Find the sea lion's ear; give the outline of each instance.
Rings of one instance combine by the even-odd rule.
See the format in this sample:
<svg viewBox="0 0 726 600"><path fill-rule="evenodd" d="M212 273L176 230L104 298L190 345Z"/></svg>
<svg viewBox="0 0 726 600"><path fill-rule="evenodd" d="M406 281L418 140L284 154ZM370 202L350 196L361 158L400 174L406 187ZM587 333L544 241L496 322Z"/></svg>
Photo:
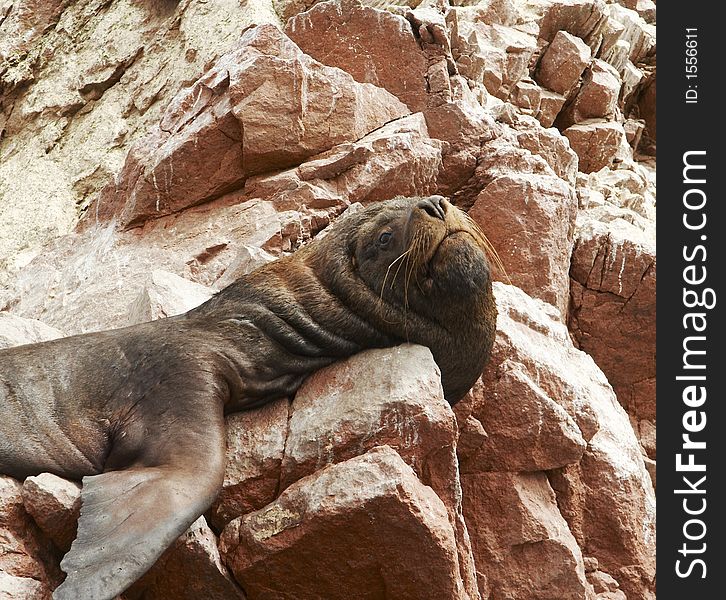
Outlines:
<svg viewBox="0 0 726 600"><path fill-rule="evenodd" d="M223 478L224 464L224 424L220 406L217 428L213 426L201 436L195 431L166 431L164 436L191 436L195 443L194 454L183 452L184 456L162 457L159 466L136 467L84 477L82 491L82 504L77 536L60 566L69 575L53 594L53 600L76 600L80 599L111 600L124 591L150 568L164 551L206 510L218 493ZM176 441L167 445L179 451ZM211 423L203 418L208 428Z"/></svg>

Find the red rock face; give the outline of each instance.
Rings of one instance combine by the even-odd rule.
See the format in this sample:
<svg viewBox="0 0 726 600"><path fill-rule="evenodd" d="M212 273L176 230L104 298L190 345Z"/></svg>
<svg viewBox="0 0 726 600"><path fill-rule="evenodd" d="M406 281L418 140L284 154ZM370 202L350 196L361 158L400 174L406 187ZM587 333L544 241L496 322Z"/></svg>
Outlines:
<svg viewBox="0 0 726 600"><path fill-rule="evenodd" d="M581 75L589 63L591 56L589 47L578 37L571 35L565 31L559 30L541 58L536 77L539 84L551 90L567 97L577 84Z"/></svg>
<svg viewBox="0 0 726 600"><path fill-rule="evenodd" d="M652 234L622 220L615 220L609 228L585 213L581 219L573 259L572 271L570 327L579 346L590 354L607 375L617 394L619 401L636 421L654 422L656 417L655 394L655 334L656 306L655 297L656 263L654 239ZM651 440L649 456L655 458L654 444Z"/></svg>
<svg viewBox="0 0 726 600"><path fill-rule="evenodd" d="M416 38L409 22L401 16L382 10L368 8L349 2L322 2L288 20L285 30L287 34L304 52L322 63L340 68L351 74L357 82L369 83L388 90L406 104L412 112L423 110L427 104L427 60ZM376 40L382 45L376 46Z"/></svg>
<svg viewBox="0 0 726 600"><path fill-rule="evenodd" d="M273 503L230 524L222 537L221 547L234 574L251 597L268 598L290 595L300 598L324 597L332 600L348 598L352 589L364 599L397 598L408 600L462 597L454 536L441 501L431 489L423 485L395 451L385 445L323 470L292 485Z"/></svg>
<svg viewBox="0 0 726 600"><path fill-rule="evenodd" d="M477 221L499 252L509 278L523 289L557 306L565 314L568 297L562 295L563 283L568 276L570 256L573 240L576 200L571 188L559 178L528 174L499 176L480 193L470 211L471 216Z"/></svg>
<svg viewBox="0 0 726 600"><path fill-rule="evenodd" d="M584 173L591 173L613 165L619 151L625 142L625 131L620 123L592 119L567 128L564 133L570 142L571 146L578 156L580 160L578 169Z"/></svg>
<svg viewBox="0 0 726 600"><path fill-rule="evenodd" d="M564 570L559 580L570 578L566 588L553 591L552 573L528 569L529 577L545 590L543 597L566 597L576 589L575 581L582 582L578 553L598 560L602 569L613 576L629 597L653 598L652 579L654 572L654 493L635 432L603 374L588 355L574 348L566 328L552 307L529 298L518 289L497 284L496 293L499 308L498 333L492 357L481 382L456 409L458 419L463 423L460 456L464 494L464 514L473 543L476 568L485 573L490 589L511 590L512 597L522 597L518 574L530 557L520 551L508 553L503 548L529 542L542 542L542 555L556 551L561 557L556 562L551 555L547 562ZM491 504L535 515L527 518L496 513ZM539 533L523 537L518 518ZM499 500L504 494L512 498L511 486L518 490L520 507L512 500ZM540 480L521 478L518 472L540 473ZM567 522L565 538L561 537L563 528L553 524ZM536 512L528 503L538 497ZM557 498L556 505L550 498L553 488ZM472 427L473 422L481 423L482 431ZM485 529L486 534L477 533L477 527ZM578 550L568 536L574 536Z"/></svg>
<svg viewBox="0 0 726 600"><path fill-rule="evenodd" d="M21 483L3 475L0 479L0 537L3 541L0 557L0 591L7 598L22 598L45 599L50 597L50 592L60 583L62 576L58 565L59 557L50 543L24 508Z"/></svg>
<svg viewBox="0 0 726 600"><path fill-rule="evenodd" d="M175 97L162 118L158 130L135 146L117 180L103 191L90 213L103 221L117 216L122 227L137 225L150 218L176 212L214 198L242 185L248 176L291 166L343 142L356 140L387 122L408 113L407 108L389 94L371 84L357 84L344 72L324 66L304 54L274 26L264 26L246 31L233 51L225 55L195 84Z"/></svg>
<svg viewBox="0 0 726 600"><path fill-rule="evenodd" d="M487 235L502 261L495 285L499 314L495 346L487 370L454 412L442 398L439 371L427 349L411 345L362 353L312 375L294 396L227 419L227 471L218 499L123 598L165 599L372 599L649 600L654 599L655 367L655 162L655 126L655 4L647 0L574 0L408 3L415 8L388 6L372 0L262 0L256 2L174 3L0 2L0 124L0 348L174 315L190 309L246 272L302 247L344 213L391 197L442 194L466 211ZM80 484L42 473L21 483L0 476L0 598L46 600L63 576L58 563L75 534Z"/></svg>
<svg viewBox="0 0 726 600"><path fill-rule="evenodd" d="M483 566L482 581L484 572L493 597L506 593L513 597L578 599L587 597L588 584L585 578L582 554L564 519L557 509L555 495L544 473L491 472L464 475L462 479L465 502L465 514L473 541L478 564Z"/></svg>

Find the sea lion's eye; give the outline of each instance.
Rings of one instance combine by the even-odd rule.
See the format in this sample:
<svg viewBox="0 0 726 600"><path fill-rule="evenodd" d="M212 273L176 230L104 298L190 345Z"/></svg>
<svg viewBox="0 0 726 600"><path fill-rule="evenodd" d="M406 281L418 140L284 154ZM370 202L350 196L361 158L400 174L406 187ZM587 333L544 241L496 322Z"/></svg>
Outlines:
<svg viewBox="0 0 726 600"><path fill-rule="evenodd" d="M381 245L387 245L390 240L392 236L392 232L385 232L381 233L378 240Z"/></svg>

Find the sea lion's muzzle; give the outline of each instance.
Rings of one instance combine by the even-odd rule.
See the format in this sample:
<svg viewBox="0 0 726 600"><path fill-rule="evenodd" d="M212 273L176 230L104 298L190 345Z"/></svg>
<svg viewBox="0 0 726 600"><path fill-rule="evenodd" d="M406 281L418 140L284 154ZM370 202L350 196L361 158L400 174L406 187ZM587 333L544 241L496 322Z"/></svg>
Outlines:
<svg viewBox="0 0 726 600"><path fill-rule="evenodd" d="M422 210L432 217L440 219L445 222L446 218L446 214L447 210L446 206L447 202L442 196L433 196L420 200L416 205L414 210L418 209Z"/></svg>

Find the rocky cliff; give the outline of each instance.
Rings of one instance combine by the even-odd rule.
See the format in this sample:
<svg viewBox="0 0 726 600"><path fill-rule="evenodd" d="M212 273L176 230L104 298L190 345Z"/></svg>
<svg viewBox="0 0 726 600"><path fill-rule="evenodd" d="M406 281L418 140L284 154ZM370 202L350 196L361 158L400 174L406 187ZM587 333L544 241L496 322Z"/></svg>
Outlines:
<svg viewBox="0 0 726 600"><path fill-rule="evenodd" d="M187 311L247 271L303 246L347 210L399 195L444 194L476 220L498 251L506 271L494 288L500 313L493 357L481 379L453 412L443 398L437 367L427 349L415 346L365 352L314 374L293 397L228 418L228 464L224 487L215 503L124 598L477 600L650 599L655 598L655 148L656 6L652 0L403 0L402 5L356 0L0 0L0 347L135 323ZM73 540L79 507L79 485L44 473L21 482L0 475L0 598L46 599L63 578L58 562Z"/></svg>

